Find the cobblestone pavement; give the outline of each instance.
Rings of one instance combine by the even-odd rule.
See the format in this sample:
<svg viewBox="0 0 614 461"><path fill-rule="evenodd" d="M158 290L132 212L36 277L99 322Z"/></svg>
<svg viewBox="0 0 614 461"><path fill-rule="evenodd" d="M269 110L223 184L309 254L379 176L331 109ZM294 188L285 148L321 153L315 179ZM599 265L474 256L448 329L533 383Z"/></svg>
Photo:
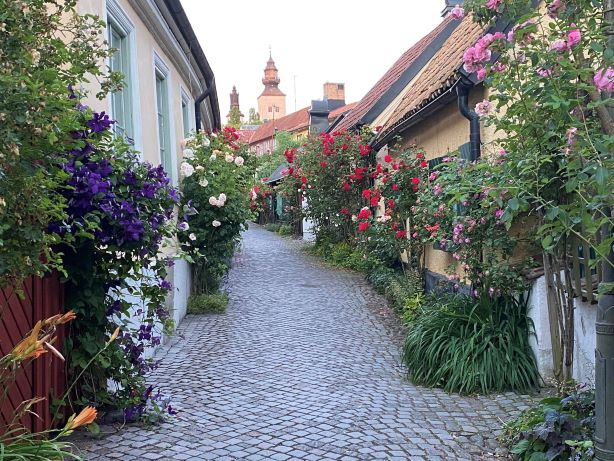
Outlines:
<svg viewBox="0 0 614 461"><path fill-rule="evenodd" d="M80 443L88 460L379 460L495 460L495 432L502 422L524 407L528 398L511 394L474 398L449 395L441 391L417 387L408 382L400 365L398 340L388 333L380 311L385 301L372 291L359 274L329 268L299 250L300 244L255 227L245 234L241 251L237 255L228 278L230 301L226 315L188 316L179 328L179 335L157 355L162 364L149 379L170 396L179 415L152 429L130 426L103 439Z"/></svg>

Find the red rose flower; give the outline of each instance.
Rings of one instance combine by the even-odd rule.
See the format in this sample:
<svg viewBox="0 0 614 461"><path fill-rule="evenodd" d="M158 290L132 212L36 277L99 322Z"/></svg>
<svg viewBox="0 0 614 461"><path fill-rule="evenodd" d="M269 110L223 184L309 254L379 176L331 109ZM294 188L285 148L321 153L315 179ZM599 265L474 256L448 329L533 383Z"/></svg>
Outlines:
<svg viewBox="0 0 614 461"><path fill-rule="evenodd" d="M307 184L308 180L306 176L302 176L301 179L301 183L304 184L302 185Z"/></svg>
<svg viewBox="0 0 614 461"><path fill-rule="evenodd" d="M395 203L394 199L389 199L387 203L387 205L389 208L393 208L395 204Z"/></svg>
<svg viewBox="0 0 614 461"><path fill-rule="evenodd" d="M371 206L377 206L379 203L379 198L377 197L372 197L370 200Z"/></svg>
<svg viewBox="0 0 614 461"><path fill-rule="evenodd" d="M368 229L369 225L370 224L366 221L359 223L358 229L360 232L364 232Z"/></svg>
<svg viewBox="0 0 614 461"><path fill-rule="evenodd" d="M399 165L397 163L393 163L392 166L393 170L399 170Z"/></svg>
<svg viewBox="0 0 614 461"><path fill-rule="evenodd" d="M415 185L419 185L420 183L420 179L417 177L413 177L412 180L412 184Z"/></svg>
<svg viewBox="0 0 614 461"><path fill-rule="evenodd" d="M397 184L393 184L392 186L392 190L395 191L399 190L398 189L398 185Z"/></svg>
<svg viewBox="0 0 614 461"><path fill-rule="evenodd" d="M362 196L366 199L370 199L371 197L371 190L369 189L365 189L364 191L363 189Z"/></svg>
<svg viewBox="0 0 614 461"><path fill-rule="evenodd" d="M322 161L321 163L320 161L320 165L322 168L326 168L327 166L327 162Z"/></svg>
<svg viewBox="0 0 614 461"><path fill-rule="evenodd" d="M392 160L392 156L389 154L388 154L384 157L384 161L387 163L390 163Z"/></svg>
<svg viewBox="0 0 614 461"><path fill-rule="evenodd" d="M358 215L359 219L369 219L372 214L372 213L368 208L365 208L361 209Z"/></svg>
<svg viewBox="0 0 614 461"><path fill-rule="evenodd" d="M345 207L340 210L340 214L345 215L346 215L346 216L350 214L349 209Z"/></svg>
<svg viewBox="0 0 614 461"><path fill-rule="evenodd" d="M425 161L421 161L420 165L422 169L423 168L427 168L428 166L428 162Z"/></svg>
<svg viewBox="0 0 614 461"><path fill-rule="evenodd" d="M349 145L347 143L343 143L341 147L341 149L345 151L349 149Z"/></svg>
<svg viewBox="0 0 614 461"><path fill-rule="evenodd" d="M396 232L396 237L400 239L401 238L406 238L407 234L408 233L404 230L400 230Z"/></svg>
<svg viewBox="0 0 614 461"><path fill-rule="evenodd" d="M342 187L346 192L349 191L351 187L350 185L347 181L342 184Z"/></svg>
<svg viewBox="0 0 614 461"><path fill-rule="evenodd" d="M368 156L371 150L370 146L364 144L359 146L360 154L362 156Z"/></svg>
<svg viewBox="0 0 614 461"><path fill-rule="evenodd" d="M418 159L422 159L424 158L424 154L422 153L417 153L416 156Z"/></svg>

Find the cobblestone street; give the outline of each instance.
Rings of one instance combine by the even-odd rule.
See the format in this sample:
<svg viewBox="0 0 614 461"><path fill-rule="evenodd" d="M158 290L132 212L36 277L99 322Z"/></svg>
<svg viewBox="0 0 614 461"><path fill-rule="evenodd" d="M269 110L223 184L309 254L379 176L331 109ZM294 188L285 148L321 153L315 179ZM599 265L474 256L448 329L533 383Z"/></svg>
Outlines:
<svg viewBox="0 0 614 461"><path fill-rule="evenodd" d="M156 355L162 363L149 380L170 397L179 414L151 430L131 425L102 439L78 442L88 460L358 460L495 460L496 432L504 421L524 407L527 398L511 394L474 398L449 395L440 390L416 387L407 380L399 358L399 338L381 313L385 301L371 289L360 274L329 268L300 250L301 244L254 226L246 234L228 277L229 307L224 315L188 316L180 326L177 336Z"/></svg>

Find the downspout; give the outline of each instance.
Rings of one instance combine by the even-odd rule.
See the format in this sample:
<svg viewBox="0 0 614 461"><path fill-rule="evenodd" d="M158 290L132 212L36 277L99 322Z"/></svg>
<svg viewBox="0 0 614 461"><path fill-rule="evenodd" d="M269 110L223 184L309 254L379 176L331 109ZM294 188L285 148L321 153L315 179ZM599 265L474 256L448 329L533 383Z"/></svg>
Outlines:
<svg viewBox="0 0 614 461"><path fill-rule="evenodd" d="M215 80L213 76L209 81L206 82L207 86L206 90L196 99L195 104L195 116L196 132L200 131L202 127L202 123L200 107L201 103L208 97L211 95L212 90L214 87L214 82Z"/></svg>
<svg viewBox="0 0 614 461"><path fill-rule="evenodd" d="M470 121L470 140L471 160L477 160L481 155L480 123L480 118L478 114L469 108L469 94L474 85L469 81L463 78L462 77L457 86L458 104L461 114Z"/></svg>

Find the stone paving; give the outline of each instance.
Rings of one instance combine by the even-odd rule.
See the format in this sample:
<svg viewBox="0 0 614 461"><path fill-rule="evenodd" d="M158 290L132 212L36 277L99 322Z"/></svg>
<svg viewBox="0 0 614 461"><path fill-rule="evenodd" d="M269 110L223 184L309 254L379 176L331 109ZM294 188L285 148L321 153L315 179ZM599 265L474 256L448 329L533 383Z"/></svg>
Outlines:
<svg viewBox="0 0 614 461"><path fill-rule="evenodd" d="M162 364L149 379L171 397L179 415L151 429L131 425L104 438L78 442L86 460L314 460L495 460L496 432L502 423L524 407L529 398L510 394L474 398L449 395L440 390L417 387L408 382L399 359L399 339L389 333L383 316L385 301L371 290L360 274L329 268L300 250L300 244L254 226L246 235L228 277L229 307L224 315L188 316L179 328L179 334L156 355Z"/></svg>

